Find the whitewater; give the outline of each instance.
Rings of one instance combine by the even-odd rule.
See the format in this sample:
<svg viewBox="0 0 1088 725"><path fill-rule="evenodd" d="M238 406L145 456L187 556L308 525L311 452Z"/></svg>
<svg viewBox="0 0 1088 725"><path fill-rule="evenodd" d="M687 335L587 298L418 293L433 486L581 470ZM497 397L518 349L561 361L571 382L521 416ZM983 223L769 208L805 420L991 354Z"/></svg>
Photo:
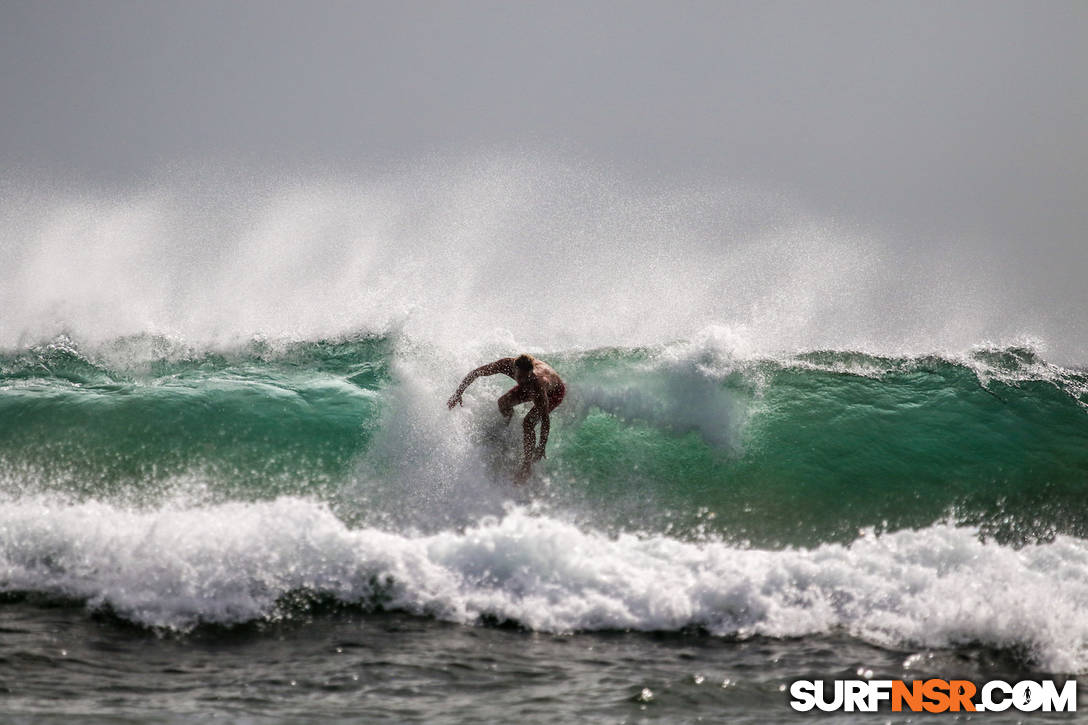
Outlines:
<svg viewBox="0 0 1088 725"><path fill-rule="evenodd" d="M737 721L789 720L782 685L804 676L1066 677L1088 673L1088 342L1072 300L1043 300L1019 271L964 240L921 240L914 246L862 222L821 216L783 195L740 185L638 184L607 170L532 158L494 157L436 161L359 177L290 177L187 169L122 190L6 179L0 192L0 598L12 649L4 670L12 715L44 714L55 674L73 677L67 715L121 713L143 722L149 701L184 715L349 716L361 697L376 721L434 721L470 693L491 692L496 718L658 718L681 722L728 713ZM569 396L554 414L548 454L526 487L513 487L520 432L500 419L494 401L510 384L481 378L453 413L444 404L463 374L481 363L526 351L546 359L566 380ZM111 652L123 652L132 691L100 679ZM150 673L176 669L180 690ZM252 657L249 680L227 676ZM537 681L536 701L519 695Z"/></svg>

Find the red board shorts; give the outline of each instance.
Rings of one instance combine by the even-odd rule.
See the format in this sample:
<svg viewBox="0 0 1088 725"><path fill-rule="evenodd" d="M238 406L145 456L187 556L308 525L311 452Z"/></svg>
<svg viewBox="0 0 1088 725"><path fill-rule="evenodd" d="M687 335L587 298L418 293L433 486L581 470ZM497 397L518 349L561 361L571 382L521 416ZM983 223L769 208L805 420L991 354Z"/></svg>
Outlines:
<svg viewBox="0 0 1088 725"><path fill-rule="evenodd" d="M560 383L559 387L551 392L548 396L549 406L549 412L555 409L564 399L566 390L564 385L566 384Z"/></svg>
<svg viewBox="0 0 1088 725"><path fill-rule="evenodd" d="M518 385L511 389L506 395L511 397L512 405L532 401L532 394L527 390ZM566 390L565 384L560 383L559 387L551 391L548 396L548 401L549 405L548 410L549 413L557 407L564 399Z"/></svg>

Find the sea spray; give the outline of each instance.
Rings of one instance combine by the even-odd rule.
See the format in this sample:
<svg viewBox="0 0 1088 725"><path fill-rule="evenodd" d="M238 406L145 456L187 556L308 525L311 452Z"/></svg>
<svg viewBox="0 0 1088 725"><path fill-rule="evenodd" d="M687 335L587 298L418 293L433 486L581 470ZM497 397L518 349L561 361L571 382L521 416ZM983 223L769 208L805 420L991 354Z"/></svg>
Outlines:
<svg viewBox="0 0 1088 725"><path fill-rule="evenodd" d="M582 163L496 154L472 159L437 159L413 167L362 176L281 177L219 171L183 172L125 190L82 188L10 180L0 201L0 242L7 263L0 268L0 349L35 344L65 331L97 343L142 333L178 338L198 347L248 341L253 335L313 341L359 332L402 332L457 355L462 365L510 346L552 350L653 345L693 337L713 324L733 329L752 353L769 354L806 349L848 349L895 355L959 351L986 340L1002 346L1030 335L1059 364L1081 363L1087 351L1076 317L1058 305L1010 294L1000 261L963 254L912 256L896 250L887 232L816 213L793 199L732 183L640 183Z"/></svg>

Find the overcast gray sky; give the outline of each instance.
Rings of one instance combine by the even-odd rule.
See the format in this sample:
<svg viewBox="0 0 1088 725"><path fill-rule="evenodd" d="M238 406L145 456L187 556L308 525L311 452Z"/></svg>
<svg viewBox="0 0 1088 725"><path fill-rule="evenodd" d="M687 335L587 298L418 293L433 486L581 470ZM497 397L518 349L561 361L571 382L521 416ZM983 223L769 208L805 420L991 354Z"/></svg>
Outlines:
<svg viewBox="0 0 1088 725"><path fill-rule="evenodd" d="M6 166L116 183L139 178L178 161L224 159L284 168L326 166L352 171L377 163L499 147L568 154L617 167L637 177L703 177L755 182L797 195L826 211L884 224L987 236L994 245L1072 250L1084 246L1088 201L1088 2L388 2L178 1L174 2L1 0L0 9L0 159Z"/></svg>

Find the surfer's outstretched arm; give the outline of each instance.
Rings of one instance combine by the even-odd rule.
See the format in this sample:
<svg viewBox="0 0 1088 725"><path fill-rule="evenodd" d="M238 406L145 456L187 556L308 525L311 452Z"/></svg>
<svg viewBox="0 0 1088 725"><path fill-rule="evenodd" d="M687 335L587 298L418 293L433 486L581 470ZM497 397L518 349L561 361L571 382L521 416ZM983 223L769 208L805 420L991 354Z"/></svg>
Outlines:
<svg viewBox="0 0 1088 725"><path fill-rule="evenodd" d="M463 404L462 395L475 379L482 376L488 376L496 374L505 374L513 378L515 377L514 368L514 358L504 358L479 367L470 372L463 380L447 404L450 409L459 404Z"/></svg>

